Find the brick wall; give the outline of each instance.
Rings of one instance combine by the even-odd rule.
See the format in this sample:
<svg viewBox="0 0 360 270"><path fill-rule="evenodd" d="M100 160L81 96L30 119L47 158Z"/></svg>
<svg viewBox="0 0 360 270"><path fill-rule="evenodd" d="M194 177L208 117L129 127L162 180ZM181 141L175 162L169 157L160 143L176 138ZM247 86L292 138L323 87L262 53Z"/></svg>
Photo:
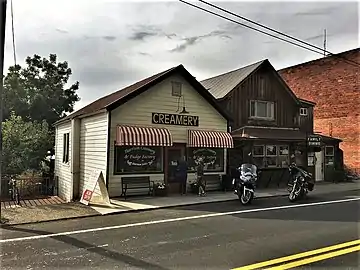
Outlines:
<svg viewBox="0 0 360 270"><path fill-rule="evenodd" d="M316 119L314 122L314 131L329 136L340 138L344 141L340 143L340 148L344 151L344 161L345 165L360 174L360 116L348 116L350 117L345 117L322 119Z"/></svg>
<svg viewBox="0 0 360 270"><path fill-rule="evenodd" d="M298 97L316 102L314 113L314 119L315 131L321 131L325 135L331 135L332 128L332 136L342 139L341 147L344 152L344 163L349 167L360 172L360 166L359 162L360 158L360 124L359 120L360 112L360 67L346 63L341 59L333 56L312 61L278 71L289 86L295 93ZM360 48L342 53L341 56L356 62L360 63Z"/></svg>

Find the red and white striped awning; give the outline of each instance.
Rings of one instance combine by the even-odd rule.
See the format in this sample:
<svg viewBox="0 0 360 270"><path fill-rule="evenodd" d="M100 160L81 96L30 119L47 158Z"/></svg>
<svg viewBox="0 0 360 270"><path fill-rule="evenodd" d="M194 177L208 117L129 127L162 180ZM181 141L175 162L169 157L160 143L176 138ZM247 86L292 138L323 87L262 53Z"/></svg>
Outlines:
<svg viewBox="0 0 360 270"><path fill-rule="evenodd" d="M234 148L233 139L230 133L226 132L216 131L208 131L192 130L188 130L188 147L197 147L218 148Z"/></svg>
<svg viewBox="0 0 360 270"><path fill-rule="evenodd" d="M162 146L160 147L167 146L172 146L173 144L172 138L171 134L169 130L165 128L142 127L134 126L117 126L116 136L116 140L115 144L118 146Z"/></svg>

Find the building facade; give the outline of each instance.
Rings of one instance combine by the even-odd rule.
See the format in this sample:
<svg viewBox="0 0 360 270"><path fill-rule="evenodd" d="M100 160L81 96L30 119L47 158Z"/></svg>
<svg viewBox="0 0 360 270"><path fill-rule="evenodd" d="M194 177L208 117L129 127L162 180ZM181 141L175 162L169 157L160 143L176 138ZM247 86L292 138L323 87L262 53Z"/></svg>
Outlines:
<svg viewBox="0 0 360 270"><path fill-rule="evenodd" d="M199 157L203 157L205 161L205 177L218 179L214 188L220 188L220 177L226 173L227 163L227 149L233 147L233 140L228 130L228 116L211 95L184 67L180 65L141 81L94 102L56 123L56 157L55 174L59 179L59 190L62 197L69 201L76 199L89 187L89 177L94 169L101 170L106 177L106 183L110 197L119 197L122 192L122 183L125 178L129 181L145 177L154 183L165 183L168 193L180 193L180 184L177 177L177 164L181 158L186 157L188 165L188 182L195 181L195 170ZM137 189L131 191L137 194Z"/></svg>
<svg viewBox="0 0 360 270"><path fill-rule="evenodd" d="M263 172L258 185L265 187L286 185L289 177L287 168L290 162L294 161L299 165L313 172L316 180L321 181L330 177L325 175L326 171L322 167L323 163L320 157L315 158L316 153L325 149L325 142L320 135L314 134L313 127L313 112L315 103L298 98L292 91L273 67L267 59L242 68L201 81L203 85L218 101L221 106L228 111L232 118L230 126L234 140L235 148L229 151L229 161L230 171L244 162L254 162ZM319 140L320 145L316 147L309 145L308 140L315 137ZM331 146L338 147L338 141L331 139ZM252 154L249 160L249 153ZM337 153L337 149L332 152ZM318 160L317 164L313 160Z"/></svg>
<svg viewBox="0 0 360 270"><path fill-rule="evenodd" d="M360 66L354 62L360 63L360 48L356 48L345 52L293 66L277 71L296 94L297 96L317 102L314 112L314 130L326 136L332 136L340 138L342 141L341 145L344 155L343 159L346 166L352 171L360 174L360 96L359 86Z"/></svg>

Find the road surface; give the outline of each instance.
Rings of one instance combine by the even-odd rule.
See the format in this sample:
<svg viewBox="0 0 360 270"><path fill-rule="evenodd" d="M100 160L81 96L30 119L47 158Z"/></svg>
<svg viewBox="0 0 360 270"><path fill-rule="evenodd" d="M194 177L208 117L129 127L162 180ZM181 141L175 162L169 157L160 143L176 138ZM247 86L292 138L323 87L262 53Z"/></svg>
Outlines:
<svg viewBox="0 0 360 270"><path fill-rule="evenodd" d="M244 207L237 201L192 206L133 213L10 227L0 229L2 237L1 243L1 269L178 269L246 269L242 267L263 262L260 268L281 269L311 269L316 268L359 269L359 242L340 245L359 239L359 192L353 191L313 196L305 201L291 204L286 198L258 199L250 206ZM271 268L279 265L286 265L291 268ZM302 252L308 252L310 257L303 257ZM275 265L271 260L280 258ZM291 256L290 261L286 260L285 256ZM254 266L247 269L259 269Z"/></svg>

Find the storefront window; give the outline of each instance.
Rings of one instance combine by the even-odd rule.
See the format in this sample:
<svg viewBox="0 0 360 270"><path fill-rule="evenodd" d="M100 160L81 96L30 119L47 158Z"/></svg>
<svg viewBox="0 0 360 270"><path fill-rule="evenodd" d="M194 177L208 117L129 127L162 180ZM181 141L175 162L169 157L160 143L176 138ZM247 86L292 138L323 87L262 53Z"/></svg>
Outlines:
<svg viewBox="0 0 360 270"><path fill-rule="evenodd" d="M198 160L201 156L204 160L204 170L208 172L220 172L224 171L224 149L220 148L188 148L187 152L188 168L189 171L195 171L198 163Z"/></svg>
<svg viewBox="0 0 360 270"><path fill-rule="evenodd" d="M253 148L253 159L254 165L255 165L259 168L266 166L264 165L265 147L264 145L254 145Z"/></svg>
<svg viewBox="0 0 360 270"><path fill-rule="evenodd" d="M278 163L280 167L287 167L289 164L289 146L285 146L287 145L283 146L279 146L279 154L278 159L279 163Z"/></svg>
<svg viewBox="0 0 360 270"><path fill-rule="evenodd" d="M287 167L289 164L289 146L285 145L255 145L253 148L253 160L255 165L259 167Z"/></svg>
<svg viewBox="0 0 360 270"><path fill-rule="evenodd" d="M115 147L115 167L114 174L131 173L163 173L163 147L146 147L130 146L125 147Z"/></svg>
<svg viewBox="0 0 360 270"><path fill-rule="evenodd" d="M266 145L266 165L269 167L276 167L277 165L277 146L275 145Z"/></svg>
<svg viewBox="0 0 360 270"><path fill-rule="evenodd" d="M334 147L332 146L326 146L325 149L325 165L334 165Z"/></svg>

